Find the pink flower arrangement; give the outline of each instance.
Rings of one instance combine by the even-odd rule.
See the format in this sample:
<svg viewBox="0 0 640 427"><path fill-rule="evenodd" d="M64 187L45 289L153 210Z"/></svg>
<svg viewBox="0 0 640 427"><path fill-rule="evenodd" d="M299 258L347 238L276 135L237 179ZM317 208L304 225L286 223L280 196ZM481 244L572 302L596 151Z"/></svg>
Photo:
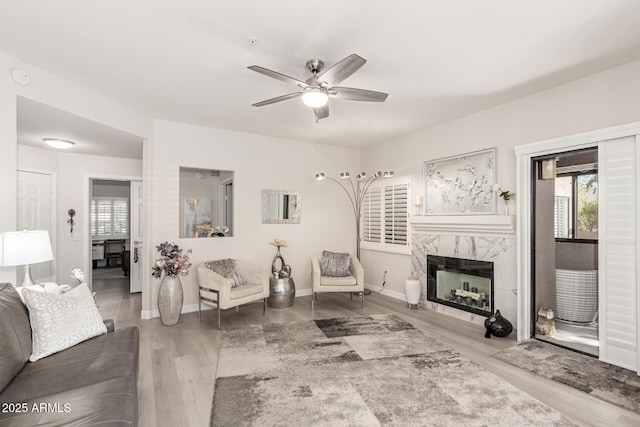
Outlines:
<svg viewBox="0 0 640 427"><path fill-rule="evenodd" d="M160 278L163 271L167 277L174 277L178 275L188 275L191 264L189 256L192 252L191 248L185 253L174 243L165 242L155 247L160 253L161 257L156 262L152 269L152 277Z"/></svg>

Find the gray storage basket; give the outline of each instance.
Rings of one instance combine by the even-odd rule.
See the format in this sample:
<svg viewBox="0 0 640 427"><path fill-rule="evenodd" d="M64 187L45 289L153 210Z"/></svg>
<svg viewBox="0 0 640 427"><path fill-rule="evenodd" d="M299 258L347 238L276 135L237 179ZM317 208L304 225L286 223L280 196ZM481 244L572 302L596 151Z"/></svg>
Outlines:
<svg viewBox="0 0 640 427"><path fill-rule="evenodd" d="M594 322L598 312L598 270L572 270L556 269L556 319L581 324L588 324Z"/></svg>

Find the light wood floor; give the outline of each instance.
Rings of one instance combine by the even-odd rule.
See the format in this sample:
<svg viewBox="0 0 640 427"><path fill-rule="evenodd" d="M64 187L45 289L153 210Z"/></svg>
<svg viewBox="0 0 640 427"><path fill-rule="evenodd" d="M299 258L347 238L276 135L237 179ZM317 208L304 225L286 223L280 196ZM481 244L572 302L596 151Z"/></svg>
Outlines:
<svg viewBox="0 0 640 427"><path fill-rule="evenodd" d="M138 386L140 426L208 426L209 421L220 337L213 310L204 312L202 321L198 321L198 313L183 314L178 324L171 327L164 327L158 319L140 320L141 294L128 294L128 281L121 279L109 280L94 280L93 287L97 294L97 302L104 318L114 318L117 328L133 325L139 327L141 335ZM262 316L262 304L252 304L241 307L239 311L231 310L223 311L222 324L256 324L375 314L393 313L446 344L513 385L562 413L577 424L587 426L640 426L640 415L591 397L577 390L511 366L492 357L495 352L516 344L514 337L485 339L483 327L426 310L408 310L402 301L374 293L366 297L364 309L360 308L360 298L351 301L346 294L321 295L312 314L310 297L298 297L291 309L267 309L266 315Z"/></svg>

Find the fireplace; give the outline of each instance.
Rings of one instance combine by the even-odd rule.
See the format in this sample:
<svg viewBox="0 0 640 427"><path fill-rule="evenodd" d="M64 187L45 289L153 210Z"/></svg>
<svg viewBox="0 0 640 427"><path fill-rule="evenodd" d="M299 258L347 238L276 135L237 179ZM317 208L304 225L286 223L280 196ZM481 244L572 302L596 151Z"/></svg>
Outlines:
<svg viewBox="0 0 640 427"><path fill-rule="evenodd" d="M493 262L473 260L432 255L427 255L427 296L428 300L487 317L493 313L494 269Z"/></svg>

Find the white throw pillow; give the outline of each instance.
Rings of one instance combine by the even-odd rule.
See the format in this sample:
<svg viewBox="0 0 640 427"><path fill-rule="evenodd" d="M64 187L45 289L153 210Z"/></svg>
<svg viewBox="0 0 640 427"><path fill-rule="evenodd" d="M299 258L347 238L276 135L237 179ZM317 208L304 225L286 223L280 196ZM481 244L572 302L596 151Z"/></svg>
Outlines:
<svg viewBox="0 0 640 427"><path fill-rule="evenodd" d="M86 284L82 284L71 290L60 295L55 295L43 292L39 292L28 289L23 290L24 299L29 311L32 333L32 353L29 360L33 362L54 353L64 350L90 338L106 333L107 329L98 310L91 292Z"/></svg>
<svg viewBox="0 0 640 427"><path fill-rule="evenodd" d="M36 285L21 287L15 287L24 305L26 305L23 294L23 290L27 289L39 292L45 292L51 294L58 295L68 291L71 289L71 286L65 284L60 286L53 282L44 282Z"/></svg>
<svg viewBox="0 0 640 427"><path fill-rule="evenodd" d="M26 289L32 290L36 292L45 292L44 288L42 286L38 285L34 285L30 286L24 286L16 287L16 291L17 291L24 305L25 304L26 305L23 292Z"/></svg>

